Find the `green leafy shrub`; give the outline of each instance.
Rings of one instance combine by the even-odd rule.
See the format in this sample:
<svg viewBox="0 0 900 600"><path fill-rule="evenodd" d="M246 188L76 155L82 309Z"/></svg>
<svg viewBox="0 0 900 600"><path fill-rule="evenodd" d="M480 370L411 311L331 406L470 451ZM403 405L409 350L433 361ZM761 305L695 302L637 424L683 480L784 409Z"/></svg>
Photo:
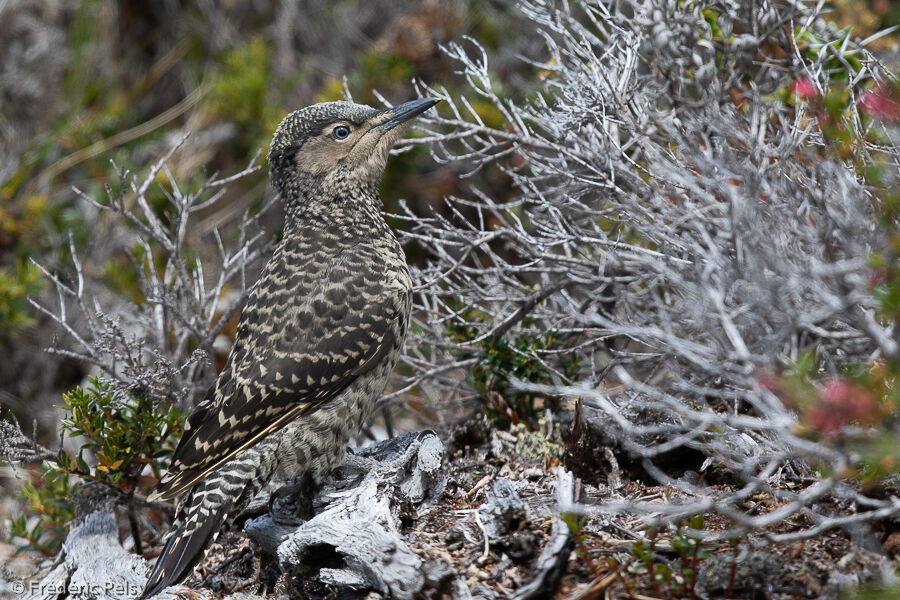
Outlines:
<svg viewBox="0 0 900 600"><path fill-rule="evenodd" d="M83 479L100 482L127 493L138 487L152 485L168 464L168 459L181 432L181 413L174 405L164 409L157 403L137 395L127 398L116 398L110 391L109 385L96 378L90 378L88 388L79 387L63 397L63 407L71 415L62 421L62 429L70 437L83 436L88 439L74 458L65 450L60 450L57 460L57 470L79 476ZM141 475L147 465L154 475ZM92 454L94 465L88 460Z"/></svg>
<svg viewBox="0 0 900 600"><path fill-rule="evenodd" d="M707 524L703 515L697 515L674 523L674 535L669 540L665 540L665 553L659 549L664 541L657 528L649 528L646 536L636 540L629 549L630 559L623 562L611 556L603 563L597 560L596 552L589 548L589 535L586 531L587 519L574 513L564 513L559 516L571 532L575 546L575 552L590 576L597 579L611 573L623 588L628 598L633 599L652 593L653 597L670 600L699 598L698 575L704 560L711 556L711 551L702 547ZM730 597L735 585L736 555L733 551L730 576L725 597ZM735 538L729 541L733 549L739 541Z"/></svg>
<svg viewBox="0 0 900 600"><path fill-rule="evenodd" d="M72 498L77 487L71 480L68 474L60 471L51 463L44 463L41 468L33 474L33 480L24 484L19 491L21 497L25 499L28 513L37 517L29 527L29 515L21 514L6 523L9 538L17 543L16 554L28 551L36 551L48 557L56 556L67 534L69 523L75 516Z"/></svg>
<svg viewBox="0 0 900 600"><path fill-rule="evenodd" d="M579 354L572 352L564 353L553 361L558 367L557 371L542 357L562 347L558 337L553 331L539 332L519 331L499 336L483 336L478 325L486 322L487 316L477 310L469 308L458 312L458 318L448 323L446 333L447 337L461 346L457 353L459 359L476 358L477 362L469 373L470 380L484 404L488 416L502 426L534 421L543 409L545 398L538 394L515 390L512 385L513 380L537 383L551 383L554 378L570 380L577 375L580 364ZM551 405L555 403L555 399L550 398Z"/></svg>
<svg viewBox="0 0 900 600"><path fill-rule="evenodd" d="M19 551L36 550L48 556L56 554L68 530L68 523L74 516L73 497L84 482L96 482L113 490L131 514L134 508L134 492L136 488L154 485L167 465L181 432L182 413L175 407L165 407L139 395L125 397L112 393L109 385L99 378L90 378L87 387L79 387L64 396L62 408L69 413L60 426L67 438L83 436L84 442L74 454L62 447L53 459L45 462L33 482L23 486L21 494L28 502L29 512L38 518L30 528L26 516L22 515L8 523L9 537L18 544Z"/></svg>

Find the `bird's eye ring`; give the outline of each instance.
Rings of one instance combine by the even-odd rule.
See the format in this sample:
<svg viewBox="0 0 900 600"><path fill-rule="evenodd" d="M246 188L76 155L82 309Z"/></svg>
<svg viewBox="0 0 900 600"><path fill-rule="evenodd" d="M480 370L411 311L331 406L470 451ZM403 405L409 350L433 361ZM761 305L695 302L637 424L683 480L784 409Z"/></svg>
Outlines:
<svg viewBox="0 0 900 600"><path fill-rule="evenodd" d="M339 125L333 129L332 137L337 140L341 140L346 139L350 135L350 131L349 127L343 125Z"/></svg>

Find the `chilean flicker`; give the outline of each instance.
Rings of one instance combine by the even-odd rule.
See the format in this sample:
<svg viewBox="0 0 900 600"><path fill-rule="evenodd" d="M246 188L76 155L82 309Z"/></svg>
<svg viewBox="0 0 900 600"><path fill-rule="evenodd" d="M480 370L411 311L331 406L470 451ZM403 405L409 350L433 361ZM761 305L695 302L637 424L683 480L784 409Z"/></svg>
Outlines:
<svg viewBox="0 0 900 600"><path fill-rule="evenodd" d="M168 538L140 598L147 598L184 579L202 558L224 523L230 523L277 471L286 478L310 477L317 482L345 460L346 444L370 416L396 362L407 331L411 307L411 281L403 251L383 217L378 189L390 150L415 117L436 104L436 99L422 98L383 111L345 101L317 104L289 114L277 128L268 156L272 185L282 194L286 217L283 237L250 293L226 365L202 402L190 414L170 468L149 499L181 497Z"/></svg>

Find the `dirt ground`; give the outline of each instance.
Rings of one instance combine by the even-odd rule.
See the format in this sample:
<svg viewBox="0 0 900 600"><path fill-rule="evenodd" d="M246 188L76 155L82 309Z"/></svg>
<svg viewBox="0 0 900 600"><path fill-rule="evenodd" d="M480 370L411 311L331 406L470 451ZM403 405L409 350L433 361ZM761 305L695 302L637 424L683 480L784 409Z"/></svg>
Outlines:
<svg viewBox="0 0 900 600"><path fill-rule="evenodd" d="M403 512L402 529L406 541L424 562L425 580L422 598L551 598L555 600L689 598L774 599L834 598L893 569L900 538L895 525L884 522L854 543L846 532L831 530L809 540L783 545L766 544L762 536L700 546L697 552L677 552L682 540L671 527L654 532L636 515L588 512L560 552L557 569L536 566L554 530L559 465L575 470L576 500L589 507L602 502L633 500L651 502L677 499L680 492L672 487L648 485L635 470L618 466L615 453L593 447L595 472L588 471L585 451L551 434L497 431L481 418L471 418L444 437L446 486L436 504ZM213 545L205 561L179 591L187 598L234 597L378 598L367 590L343 590L300 583L303 574L280 574L275 558L267 555L237 526ZM762 493L749 499L747 507L759 513L778 509L780 502ZM773 532L781 533L813 525L803 515L783 522ZM714 515L706 517L702 527L709 532L725 532L729 523ZM341 566L339 556L325 556L309 570ZM636 558L635 540L647 540L644 549L652 552L652 560ZM522 596L536 576L547 580L541 591ZM726 483L712 483L707 488L713 494L733 491ZM150 559L159 549L149 536L145 541L145 556ZM669 574L652 581L646 570L660 571ZM13 565L21 574L26 556ZM492 502L500 508L485 510Z"/></svg>

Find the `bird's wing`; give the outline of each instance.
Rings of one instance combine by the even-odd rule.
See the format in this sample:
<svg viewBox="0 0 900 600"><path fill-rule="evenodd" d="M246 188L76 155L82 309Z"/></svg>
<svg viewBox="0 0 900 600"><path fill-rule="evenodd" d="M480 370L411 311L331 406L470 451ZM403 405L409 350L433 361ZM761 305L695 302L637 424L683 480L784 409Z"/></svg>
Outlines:
<svg viewBox="0 0 900 600"><path fill-rule="evenodd" d="M304 281L286 281L282 275L273 280L264 273L244 309L231 355L215 385L190 416L170 467L150 498L172 498L190 487L235 455L305 413L336 397L361 375L372 369L401 344L409 306L409 286L386 278L385 268L377 261L367 260L366 249L346 251L327 262L314 286L304 298L290 297L311 280L307 272Z"/></svg>

